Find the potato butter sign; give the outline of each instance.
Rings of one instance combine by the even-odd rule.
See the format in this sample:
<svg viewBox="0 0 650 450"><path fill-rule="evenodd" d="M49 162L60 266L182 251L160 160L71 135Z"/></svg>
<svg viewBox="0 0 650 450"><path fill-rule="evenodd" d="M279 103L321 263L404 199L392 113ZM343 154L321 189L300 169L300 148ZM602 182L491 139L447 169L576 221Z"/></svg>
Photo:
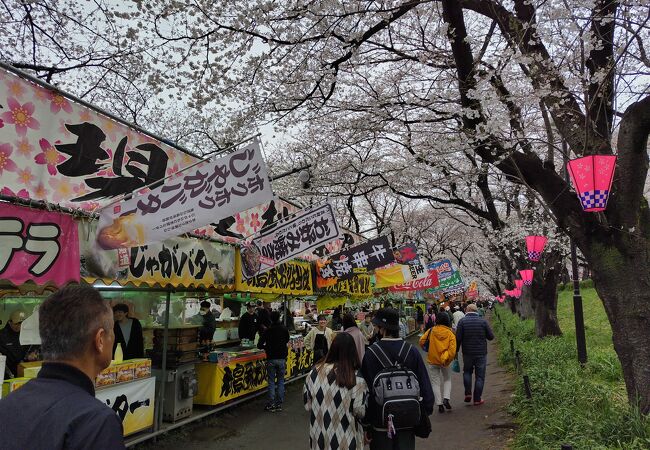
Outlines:
<svg viewBox="0 0 650 450"><path fill-rule="evenodd" d="M8 280L19 286L29 279L39 284L51 283L61 286L70 281L79 281L79 246L77 228L72 217L53 212L37 210L3 203L0 207L0 278Z"/></svg>
<svg viewBox="0 0 650 450"><path fill-rule="evenodd" d="M98 389L94 396L112 409L113 409L122 423L124 437L152 426L154 417L155 387L155 378L148 378Z"/></svg>
<svg viewBox="0 0 650 450"><path fill-rule="evenodd" d="M200 164L167 180L164 184L147 193L105 208L101 211L97 239L100 246L105 249L127 248L167 239L196 229L271 200L273 196L265 164L262 157L258 141L256 140L237 151L214 161Z"/></svg>

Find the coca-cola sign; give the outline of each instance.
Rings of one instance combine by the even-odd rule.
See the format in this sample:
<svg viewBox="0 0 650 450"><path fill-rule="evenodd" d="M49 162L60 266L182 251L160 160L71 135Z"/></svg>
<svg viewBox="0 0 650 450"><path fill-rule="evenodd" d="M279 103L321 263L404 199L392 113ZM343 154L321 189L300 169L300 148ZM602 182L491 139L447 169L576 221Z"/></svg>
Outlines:
<svg viewBox="0 0 650 450"><path fill-rule="evenodd" d="M401 285L393 286L388 289L393 292L410 291L415 291L429 289L437 287L439 285L438 274L437 270L429 270L428 275L423 278L410 281Z"/></svg>

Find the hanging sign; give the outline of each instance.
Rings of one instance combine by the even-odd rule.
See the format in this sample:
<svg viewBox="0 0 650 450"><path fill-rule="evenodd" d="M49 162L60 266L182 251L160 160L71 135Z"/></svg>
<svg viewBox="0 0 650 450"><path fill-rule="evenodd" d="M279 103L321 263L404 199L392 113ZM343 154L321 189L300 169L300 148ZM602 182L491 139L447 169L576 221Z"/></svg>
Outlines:
<svg viewBox="0 0 650 450"><path fill-rule="evenodd" d="M432 289L431 291L440 291L447 292L451 290L464 289L464 283L462 280L460 272L455 271L451 276L439 281L441 282L438 287Z"/></svg>
<svg viewBox="0 0 650 450"><path fill-rule="evenodd" d="M438 274L436 270L429 269L427 276L423 278L415 280L410 281L404 284L390 287L389 290L394 292L413 291L417 291L434 288L439 285Z"/></svg>
<svg viewBox="0 0 650 450"><path fill-rule="evenodd" d="M396 264L391 264L391 265L381 268L375 270L376 283L375 288L384 288L399 285L424 277L426 273L425 267L421 264L416 265Z"/></svg>
<svg viewBox="0 0 650 450"><path fill-rule="evenodd" d="M317 266L318 276L324 280L336 279L341 280L349 279L360 270L367 271L376 269L387 265L394 261L395 257L390 248L390 244L386 236L381 236L344 251L334 256L323 265Z"/></svg>
<svg viewBox="0 0 650 450"><path fill-rule="evenodd" d="M237 255L235 270L235 290L242 292L250 292L284 294L308 295L313 293L312 277L309 263L300 261L288 261L254 277L246 279L242 276L241 264L242 264L241 258Z"/></svg>
<svg viewBox="0 0 650 450"><path fill-rule="evenodd" d="M34 209L2 203L0 207L0 279L6 279L16 285L21 285L28 280L32 280L37 284L52 283L60 287L71 281L79 282L79 245L77 227L72 217L58 213Z"/></svg>
<svg viewBox="0 0 650 450"><path fill-rule="evenodd" d="M99 245L105 249L126 248L164 240L204 226L217 219L226 217L272 199L273 195L265 164L262 157L258 141L254 140L240 150L211 162L199 165L167 180L164 184L153 189L147 193L105 208L101 211L97 237Z"/></svg>
<svg viewBox="0 0 650 450"><path fill-rule="evenodd" d="M82 223L79 228L81 236L91 236L81 243L81 275L90 282L100 279L111 281L115 280L122 285L127 283L178 287L228 288L234 285L235 247L194 238L175 238L156 243L133 247L128 249L106 250L98 248L93 230L94 224Z"/></svg>
<svg viewBox="0 0 650 450"><path fill-rule="evenodd" d="M336 295L344 295L349 296L364 297L372 295L371 276L367 274L354 274L351 278L328 285L324 286L317 286L317 293Z"/></svg>
<svg viewBox="0 0 650 450"><path fill-rule="evenodd" d="M433 263L429 265L429 268L437 271L438 275L438 279L442 282L442 280L452 276L454 274L454 270L451 261L448 259L443 259Z"/></svg>
<svg viewBox="0 0 650 450"><path fill-rule="evenodd" d="M242 264L242 273L245 278L249 278L266 271L278 264L291 259L301 254L340 237L340 230L336 221L332 207L327 202L312 208L306 209L297 215L280 222L263 231L241 250Z"/></svg>
<svg viewBox="0 0 650 450"><path fill-rule="evenodd" d="M420 260L417 249L416 245L413 243L407 243L393 250L394 256L397 263L403 264L416 265L420 264Z"/></svg>
<svg viewBox="0 0 650 450"><path fill-rule="evenodd" d="M96 390L95 397L114 411L122 423L124 437L153 426L155 395L155 378L150 378L133 381L127 383L119 384Z"/></svg>

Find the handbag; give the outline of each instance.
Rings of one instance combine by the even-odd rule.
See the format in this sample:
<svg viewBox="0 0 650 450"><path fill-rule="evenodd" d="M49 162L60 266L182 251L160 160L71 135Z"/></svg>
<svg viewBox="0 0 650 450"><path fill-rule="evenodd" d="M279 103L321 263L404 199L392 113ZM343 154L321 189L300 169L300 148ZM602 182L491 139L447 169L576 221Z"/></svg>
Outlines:
<svg viewBox="0 0 650 450"><path fill-rule="evenodd" d="M422 403L420 403L421 414L420 415L420 422L414 428L414 433L416 437L423 438L428 438L432 430L432 426L429 417L426 412Z"/></svg>
<svg viewBox="0 0 650 450"><path fill-rule="evenodd" d="M451 365L452 371L458 373L460 373L460 365L458 359L454 359Z"/></svg>

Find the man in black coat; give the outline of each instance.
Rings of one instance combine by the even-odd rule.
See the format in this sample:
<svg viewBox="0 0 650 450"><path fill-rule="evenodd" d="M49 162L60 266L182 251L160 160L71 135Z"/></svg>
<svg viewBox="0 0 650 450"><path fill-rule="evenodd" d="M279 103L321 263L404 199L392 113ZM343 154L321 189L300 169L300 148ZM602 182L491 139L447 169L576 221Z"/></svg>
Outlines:
<svg viewBox="0 0 650 450"><path fill-rule="evenodd" d="M26 319L26 315L24 311L18 310L13 311L7 324L0 332L0 353L6 356L6 371L9 376L5 378L17 377L17 366L26 357L27 346L22 346L19 339L22 322Z"/></svg>
<svg viewBox="0 0 650 450"><path fill-rule="evenodd" d="M214 315L211 311L211 303L207 301L202 301L200 304L200 309L199 313L202 317L202 325L199 330L199 339L201 342L210 341L212 340L216 329L216 320Z"/></svg>
<svg viewBox="0 0 650 450"><path fill-rule="evenodd" d="M266 405L265 410L274 412L281 411L285 393L284 382L286 371L286 360L288 356L288 344L290 340L290 336L287 329L280 321L280 314L277 310L270 313L271 326L262 333L258 342L258 348L265 350L267 359L267 374L269 389L269 403Z"/></svg>
<svg viewBox="0 0 650 450"><path fill-rule="evenodd" d="M247 339L250 341L254 341L256 333L258 329L258 318L255 311L255 303L251 302L246 304L246 311L240 318L238 328L238 333L239 339Z"/></svg>
<svg viewBox="0 0 650 450"><path fill-rule="evenodd" d="M465 402L472 402L472 373L475 372L475 378L473 394L473 399L474 405L480 405L484 403L482 399L482 393L484 385L487 361L487 340L494 340L494 335L487 321L478 315L476 304L469 304L466 308L466 316L459 321L456 332L457 349L462 347L463 361L463 377L465 393Z"/></svg>
<svg viewBox="0 0 650 450"><path fill-rule="evenodd" d="M7 431L0 443L2 450L38 449L43 450L78 449L125 449L122 433L122 424L114 411L95 397L94 382L97 375L110 364L114 340L113 325L113 314L109 305L93 287L79 285L72 285L63 288L49 297L39 308L39 329L42 342L41 351L45 362L37 377L0 401L0 428Z"/></svg>

